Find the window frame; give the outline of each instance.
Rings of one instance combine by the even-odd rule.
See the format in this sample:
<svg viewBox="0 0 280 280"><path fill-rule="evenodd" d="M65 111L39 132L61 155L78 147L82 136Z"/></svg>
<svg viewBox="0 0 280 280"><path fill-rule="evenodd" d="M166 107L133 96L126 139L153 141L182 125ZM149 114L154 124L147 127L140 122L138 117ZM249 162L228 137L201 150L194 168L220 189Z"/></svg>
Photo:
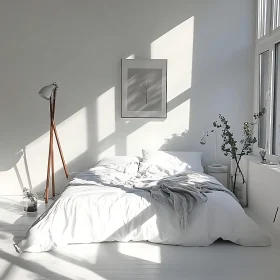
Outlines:
<svg viewBox="0 0 280 280"><path fill-rule="evenodd" d="M269 51L268 76L269 82L269 87L266 93L266 99L267 105L266 109L267 111L264 117L266 118L266 143L265 148L269 156L277 157L280 161L280 155L273 155L272 152L273 139L274 119L274 108L275 80L275 56L276 46L280 41L280 27L277 27L274 31L272 24L272 18L268 34L259 39L257 38L255 46L255 56L254 91L254 112L259 112L260 86L260 65L259 61L260 55L266 51ZM255 131L255 136L258 140L259 128L256 124ZM254 154L258 154L260 149L257 144L254 150ZM273 11L269 14L272 15ZM258 35L258 29L257 31L257 37ZM258 21L258 15L257 18Z"/></svg>
<svg viewBox="0 0 280 280"><path fill-rule="evenodd" d="M271 1L270 4L270 13L271 21L270 19L271 24L271 28L272 32L274 32L278 30L279 30L280 26L280 5L279 6L279 10L276 9L274 8L278 6L275 4L279 3L280 4L280 1L278 0L268 0ZM275 28L276 24L275 25L277 18L277 14L278 16L279 26ZM276 19L275 17L276 15Z"/></svg>
<svg viewBox="0 0 280 280"><path fill-rule="evenodd" d="M272 62L271 55L271 50L264 44L258 51L255 62L257 66L256 69L256 73L257 83L256 87L257 91L256 101L255 108L254 112L259 112L261 108L260 107L260 102L261 98L260 93L261 79L260 81L261 75L260 76L261 70L261 55L265 53L266 52L268 52L268 67L267 71L268 71L267 75L268 79L268 87L264 95L266 106L264 107L268 109L269 105L269 100L271 89L271 78L270 80L271 75L271 71L272 65L271 67ZM264 115L266 125L265 128L266 128L265 135L265 145L264 149L269 150L269 136L268 138L269 133L268 118L270 111L271 110L267 110L267 114ZM257 124L255 128L256 129L256 133L258 141L258 143L260 142L259 135L259 127Z"/></svg>
<svg viewBox="0 0 280 280"><path fill-rule="evenodd" d="M273 32L280 27L278 27L274 31L272 27L273 23L273 9L275 0L257 0L257 4L256 23L256 27L257 25L256 32L256 37L258 41L264 40L266 38L270 36L272 32ZM266 18L267 19L265 24L266 24L265 32L266 34L262 36L259 36L259 23L261 19L259 15L259 2L262 1L267 3Z"/></svg>

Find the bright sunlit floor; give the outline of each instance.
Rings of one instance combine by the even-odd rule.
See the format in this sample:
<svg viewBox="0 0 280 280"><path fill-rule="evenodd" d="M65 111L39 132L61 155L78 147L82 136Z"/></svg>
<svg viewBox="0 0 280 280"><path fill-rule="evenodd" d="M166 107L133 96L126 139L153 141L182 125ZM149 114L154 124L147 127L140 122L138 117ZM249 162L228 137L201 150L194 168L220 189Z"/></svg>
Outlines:
<svg viewBox="0 0 280 280"><path fill-rule="evenodd" d="M17 197L0 197L0 280L22 280L31 279L35 280L78 279L88 279L92 280L103 279L111 280L116 279L127 279L194 280L240 280L279 280L280 270L280 249L275 245L265 248L247 248L223 242L218 242L208 247L187 247L160 245L148 243L111 243L76 245L70 245L48 253L17 253L13 246L25 233L28 228L46 208L44 202L40 203L38 214L26 214Z"/></svg>

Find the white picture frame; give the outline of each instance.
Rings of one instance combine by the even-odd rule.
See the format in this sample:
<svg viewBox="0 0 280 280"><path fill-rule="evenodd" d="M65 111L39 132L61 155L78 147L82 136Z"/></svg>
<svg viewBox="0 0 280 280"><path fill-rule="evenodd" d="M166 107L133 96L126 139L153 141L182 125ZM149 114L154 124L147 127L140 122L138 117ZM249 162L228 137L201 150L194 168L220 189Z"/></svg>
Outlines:
<svg viewBox="0 0 280 280"><path fill-rule="evenodd" d="M121 118L167 118L167 59L151 59L147 60L131 59L122 59L121 64L121 107Z"/></svg>

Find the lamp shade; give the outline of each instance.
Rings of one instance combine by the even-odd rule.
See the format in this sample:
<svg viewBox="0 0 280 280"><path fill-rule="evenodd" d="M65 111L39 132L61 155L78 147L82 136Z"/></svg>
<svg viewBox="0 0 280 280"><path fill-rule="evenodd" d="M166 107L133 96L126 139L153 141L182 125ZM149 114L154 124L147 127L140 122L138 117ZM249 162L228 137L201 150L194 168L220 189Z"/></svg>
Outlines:
<svg viewBox="0 0 280 280"><path fill-rule="evenodd" d="M54 90L57 86L56 84L53 84L46 86L41 89L38 94L40 94L38 95L45 99L48 100L50 99L54 91Z"/></svg>

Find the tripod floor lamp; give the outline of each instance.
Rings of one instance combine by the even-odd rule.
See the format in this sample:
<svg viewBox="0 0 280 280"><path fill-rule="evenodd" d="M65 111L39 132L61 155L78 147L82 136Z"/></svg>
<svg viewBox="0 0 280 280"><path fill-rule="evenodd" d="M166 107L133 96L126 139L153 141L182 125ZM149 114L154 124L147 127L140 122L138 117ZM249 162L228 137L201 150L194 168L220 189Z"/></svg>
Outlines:
<svg viewBox="0 0 280 280"><path fill-rule="evenodd" d="M52 194L53 198L55 195L55 191L54 168L54 157L53 148L54 136L55 136L63 166L66 178L68 179L68 173L61 146L60 144L54 118L55 114L55 105L58 86L55 82L52 84L44 87L40 90L38 94L43 98L47 100L49 100L50 110L50 132L49 153L48 158L47 175L45 193L45 203L48 203L49 187L50 181L50 177L51 175L52 183ZM52 170L52 174L50 174L51 172Z"/></svg>

